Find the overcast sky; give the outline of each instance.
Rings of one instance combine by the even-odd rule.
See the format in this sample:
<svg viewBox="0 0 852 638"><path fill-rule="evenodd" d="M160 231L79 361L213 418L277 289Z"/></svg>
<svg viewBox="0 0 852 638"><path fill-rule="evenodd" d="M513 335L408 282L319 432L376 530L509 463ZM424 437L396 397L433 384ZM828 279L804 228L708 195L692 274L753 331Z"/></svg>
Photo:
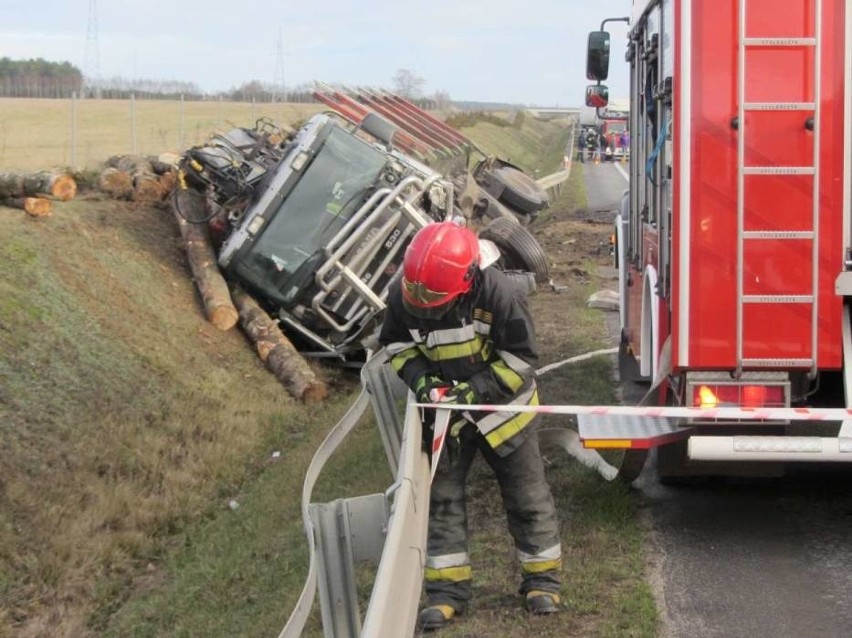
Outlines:
<svg viewBox="0 0 852 638"><path fill-rule="evenodd" d="M283 73L286 86L317 80L390 88L395 71L405 67L424 79L424 92L447 91L454 100L502 101L551 106L580 105L585 85L585 45L588 31L598 29L603 18L629 15L630 0L331 0L270 2L258 0L98 0L97 9L99 76L191 81L206 91L230 89L252 79L275 81L279 31L283 42ZM68 61L85 70L90 0L0 0L0 56ZM626 96L628 84L624 58L626 24L609 24L613 37L613 56L608 83L613 97Z"/></svg>

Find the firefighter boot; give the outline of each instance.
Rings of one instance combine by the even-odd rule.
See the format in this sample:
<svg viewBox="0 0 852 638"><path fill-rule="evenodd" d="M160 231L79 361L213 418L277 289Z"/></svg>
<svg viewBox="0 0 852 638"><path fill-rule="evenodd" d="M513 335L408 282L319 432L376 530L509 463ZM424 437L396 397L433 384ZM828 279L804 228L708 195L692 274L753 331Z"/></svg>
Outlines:
<svg viewBox="0 0 852 638"><path fill-rule="evenodd" d="M528 612L534 615L544 615L559 612L560 598L558 594L539 590L532 590L526 593L525 605Z"/></svg>
<svg viewBox="0 0 852 638"><path fill-rule="evenodd" d="M446 627L456 615L456 611L452 606L443 604L427 606L421 610L418 616L418 628L425 632L434 631Z"/></svg>

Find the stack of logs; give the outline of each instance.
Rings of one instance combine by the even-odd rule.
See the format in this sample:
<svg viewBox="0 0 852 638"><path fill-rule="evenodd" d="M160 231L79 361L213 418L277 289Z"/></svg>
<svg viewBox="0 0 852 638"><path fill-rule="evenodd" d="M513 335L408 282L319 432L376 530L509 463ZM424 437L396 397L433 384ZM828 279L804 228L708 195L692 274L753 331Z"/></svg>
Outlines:
<svg viewBox="0 0 852 638"><path fill-rule="evenodd" d="M24 210L28 214L34 217L45 217L52 214L52 203L50 198L67 201L75 197L77 193L77 184L73 177L63 172L43 171L30 174L19 174L6 171L0 171L0 205Z"/></svg>
<svg viewBox="0 0 852 638"><path fill-rule="evenodd" d="M208 217L205 199L193 191L179 189L170 203L179 227L195 282L200 294L208 321L221 330L229 330L239 321L246 333L255 345L259 357L275 375L292 396L306 403L316 403L325 399L328 393L327 386L316 374L275 322L249 294L233 283L230 288L219 269L207 223L190 223L188 219L202 220Z"/></svg>
<svg viewBox="0 0 852 638"><path fill-rule="evenodd" d="M98 189L116 199L124 199L144 203L155 203L163 201L173 189L175 182L175 158L163 157L148 158L136 155L115 155L106 161L104 170L100 173L97 185Z"/></svg>

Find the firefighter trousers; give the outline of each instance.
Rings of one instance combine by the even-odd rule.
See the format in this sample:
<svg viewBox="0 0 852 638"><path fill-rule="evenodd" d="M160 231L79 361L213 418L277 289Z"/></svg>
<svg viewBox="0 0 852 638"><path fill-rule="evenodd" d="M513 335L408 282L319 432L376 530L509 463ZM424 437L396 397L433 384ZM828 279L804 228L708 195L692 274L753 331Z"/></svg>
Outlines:
<svg viewBox="0 0 852 638"><path fill-rule="evenodd" d="M558 592L561 579L561 550L558 523L553 499L545 474L534 423L527 425L525 441L506 457L498 456L473 424L466 425L456 439L449 436L431 487L425 582L428 605L448 604L462 613L471 596L471 569L468 546L468 524L465 486L468 473L477 451L481 452L497 478L510 532L521 567L521 595L533 590Z"/></svg>

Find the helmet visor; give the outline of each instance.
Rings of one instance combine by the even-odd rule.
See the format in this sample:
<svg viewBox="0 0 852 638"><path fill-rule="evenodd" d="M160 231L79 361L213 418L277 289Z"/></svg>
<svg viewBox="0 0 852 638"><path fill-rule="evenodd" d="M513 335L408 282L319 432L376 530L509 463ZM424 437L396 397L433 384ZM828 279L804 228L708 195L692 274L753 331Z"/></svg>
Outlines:
<svg viewBox="0 0 852 638"><path fill-rule="evenodd" d="M439 305L427 306L423 306L417 305L410 301L404 293L402 297L404 308L413 316L421 319L436 320L443 318L456 304L458 297L454 297L447 302Z"/></svg>

